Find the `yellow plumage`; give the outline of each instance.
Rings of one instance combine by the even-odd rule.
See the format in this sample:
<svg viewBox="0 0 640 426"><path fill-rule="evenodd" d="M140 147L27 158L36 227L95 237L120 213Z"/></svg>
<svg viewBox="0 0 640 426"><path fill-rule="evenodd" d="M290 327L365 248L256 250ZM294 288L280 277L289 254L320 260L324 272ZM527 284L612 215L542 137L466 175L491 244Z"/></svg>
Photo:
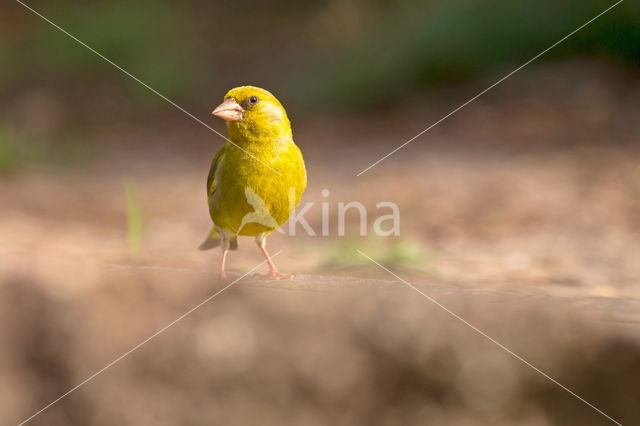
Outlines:
<svg viewBox="0 0 640 426"><path fill-rule="evenodd" d="M207 190L209 210L214 226L210 234L201 247L205 249L221 245L223 250L221 274L224 278L224 260L228 249L235 248L237 236L255 236L258 244L267 258L270 268L270 276L276 278L289 277L278 272L266 253L264 246L266 236L284 223L298 203L306 186L306 173L302 154L293 141L290 123L285 110L277 99L266 90L251 86L242 86L231 90L225 95L223 103L212 113L226 120L229 139L234 143L227 142L214 157L207 181Z"/></svg>

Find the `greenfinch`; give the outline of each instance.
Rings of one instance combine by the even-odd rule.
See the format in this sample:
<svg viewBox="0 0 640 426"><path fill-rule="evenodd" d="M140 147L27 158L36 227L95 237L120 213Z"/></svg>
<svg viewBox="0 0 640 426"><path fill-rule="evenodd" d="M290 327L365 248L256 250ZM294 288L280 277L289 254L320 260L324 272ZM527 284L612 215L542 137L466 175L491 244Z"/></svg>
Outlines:
<svg viewBox="0 0 640 426"><path fill-rule="evenodd" d="M269 265L269 273L262 277L277 279L290 278L294 275L279 272L266 250L266 237L284 223L299 202L306 187L306 172L302 153L293 140L290 122L283 106L270 92L254 86L242 86L230 90L224 97L224 101L211 113L227 122L228 142L219 149L213 160L207 179L208 205L213 227L200 249L204 250L220 246L222 250L219 273L221 279L226 279L225 264L228 251L237 249L237 236L253 236Z"/></svg>

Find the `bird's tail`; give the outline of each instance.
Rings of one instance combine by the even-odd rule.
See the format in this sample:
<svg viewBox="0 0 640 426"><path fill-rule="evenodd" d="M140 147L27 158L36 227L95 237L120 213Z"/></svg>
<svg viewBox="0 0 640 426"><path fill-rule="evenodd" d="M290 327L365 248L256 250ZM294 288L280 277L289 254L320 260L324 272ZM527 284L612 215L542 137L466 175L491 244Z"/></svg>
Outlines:
<svg viewBox="0 0 640 426"><path fill-rule="evenodd" d="M221 245L222 241L222 237L215 227L212 227L210 232L202 243L198 248L203 251L212 249ZM230 239L229 243L230 245L229 250L235 250L238 248L237 237L235 236Z"/></svg>
<svg viewBox="0 0 640 426"><path fill-rule="evenodd" d="M220 246L222 239L220 234L215 227L212 227L206 238L198 248L201 250L208 250Z"/></svg>

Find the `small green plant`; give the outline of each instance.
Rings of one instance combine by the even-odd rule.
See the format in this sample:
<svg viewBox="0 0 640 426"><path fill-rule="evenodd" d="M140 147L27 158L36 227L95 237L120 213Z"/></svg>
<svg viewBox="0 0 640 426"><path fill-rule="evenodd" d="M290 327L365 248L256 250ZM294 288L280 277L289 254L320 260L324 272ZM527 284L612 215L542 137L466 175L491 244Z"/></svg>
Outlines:
<svg viewBox="0 0 640 426"><path fill-rule="evenodd" d="M137 259L140 254L142 247L143 231L141 211L136 188L134 184L129 179L125 178L123 182L126 209L127 229L127 243L130 257L133 260Z"/></svg>
<svg viewBox="0 0 640 426"><path fill-rule="evenodd" d="M401 240L389 247L382 260L390 267L393 267L415 269L425 269L429 256L418 244L411 241Z"/></svg>
<svg viewBox="0 0 640 426"><path fill-rule="evenodd" d="M379 268L369 260L360 254L358 249L383 265L392 269L426 271L430 270L430 256L424 249L414 242L405 240L398 240L388 243L381 239L369 239L365 241L361 241L355 238L345 238L330 247L324 266L331 269L358 268Z"/></svg>

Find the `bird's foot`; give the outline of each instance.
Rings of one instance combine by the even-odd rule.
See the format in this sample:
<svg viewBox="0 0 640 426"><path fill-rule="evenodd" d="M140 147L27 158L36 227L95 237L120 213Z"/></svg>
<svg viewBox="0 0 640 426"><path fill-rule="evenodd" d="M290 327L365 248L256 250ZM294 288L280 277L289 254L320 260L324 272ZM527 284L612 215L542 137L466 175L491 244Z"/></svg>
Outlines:
<svg viewBox="0 0 640 426"><path fill-rule="evenodd" d="M220 272L218 276L218 281L223 283L228 281L229 279L228 275L224 272Z"/></svg>
<svg viewBox="0 0 640 426"><path fill-rule="evenodd" d="M295 275L293 274L282 273L276 270L265 274L254 274L253 277L256 278L260 279L273 280L290 279L295 277Z"/></svg>

